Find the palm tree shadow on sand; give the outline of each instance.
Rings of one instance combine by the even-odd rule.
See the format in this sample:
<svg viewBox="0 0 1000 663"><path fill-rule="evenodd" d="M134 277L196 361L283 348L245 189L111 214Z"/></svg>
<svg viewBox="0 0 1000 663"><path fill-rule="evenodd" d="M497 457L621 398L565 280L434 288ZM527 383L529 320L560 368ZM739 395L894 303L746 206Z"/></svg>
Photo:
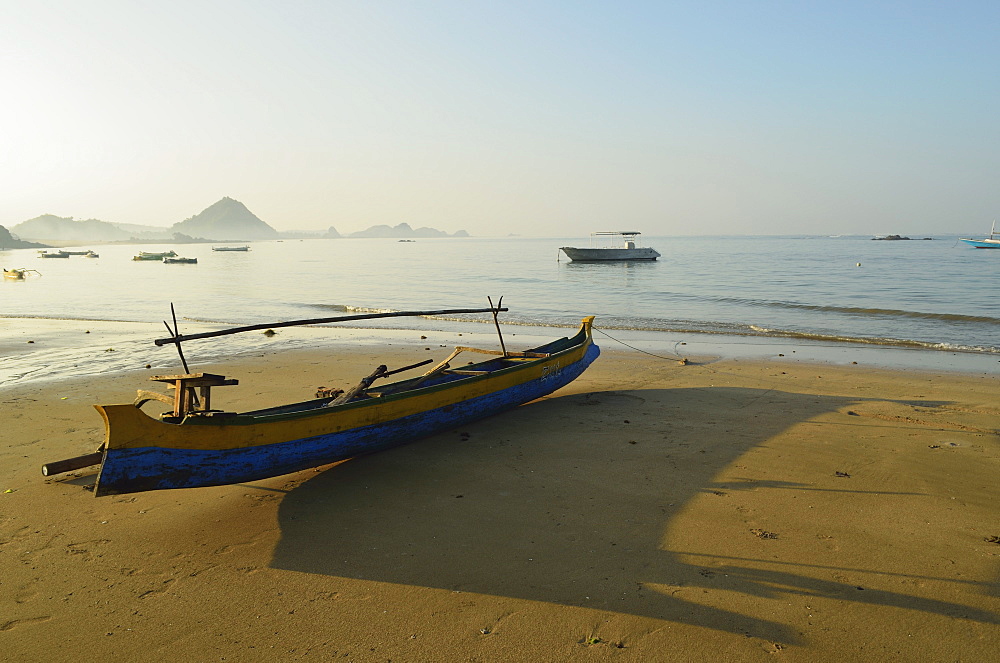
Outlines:
<svg viewBox="0 0 1000 663"><path fill-rule="evenodd" d="M852 584L822 578L808 565L789 564L790 570L770 571L748 564L758 560L720 556L709 570L694 555L664 548L664 532L691 500L714 489L717 474L755 447L786 430L788 407L804 412L803 420L844 408L862 400L746 388L709 388L600 392L551 398L403 447L329 467L285 495L278 513L282 535L270 565L278 569L494 595L604 610L702 626L787 643L797 643L801 638L786 624L685 599L691 589L727 590L749 598L804 594L953 615L992 624L1000 622L995 614L966 606L888 591L862 590ZM580 422L582 410L604 424L592 427ZM771 482L763 486L809 489L798 484Z"/></svg>

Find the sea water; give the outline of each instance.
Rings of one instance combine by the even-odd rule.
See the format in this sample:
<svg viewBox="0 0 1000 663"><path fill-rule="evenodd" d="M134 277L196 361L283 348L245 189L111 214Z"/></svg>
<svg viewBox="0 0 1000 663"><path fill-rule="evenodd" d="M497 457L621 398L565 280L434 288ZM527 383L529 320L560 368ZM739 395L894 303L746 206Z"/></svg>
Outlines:
<svg viewBox="0 0 1000 663"><path fill-rule="evenodd" d="M866 237L650 237L643 240L663 254L656 262L576 263L558 251L560 246L588 246L586 238L430 238L406 242L388 239L327 239L254 242L248 252L214 252L211 244L91 245L100 258L39 259L35 250L0 250L0 266L37 269L42 275L0 283L0 348L23 343L23 329L59 321L123 323L160 337L169 335L161 321L173 322L171 304L183 334L235 326L373 312L488 307L488 297L510 309L499 318L505 328L575 327L583 315L596 315L598 329L615 339L735 338L746 345L775 338L852 347L910 348L928 352L982 356L984 365L1000 366L1000 251L976 250L951 237L878 242ZM0 385L40 374L57 377L95 349L80 341L71 347L24 348L0 354ZM395 318L346 324L358 328L429 330L458 325L493 325L489 315L467 315L454 322L436 318ZM168 251L199 259L195 266L131 260L140 251ZM233 336L225 352L239 352L260 343ZM96 364L113 371L119 364L107 361ZM320 343L317 335L302 337Z"/></svg>

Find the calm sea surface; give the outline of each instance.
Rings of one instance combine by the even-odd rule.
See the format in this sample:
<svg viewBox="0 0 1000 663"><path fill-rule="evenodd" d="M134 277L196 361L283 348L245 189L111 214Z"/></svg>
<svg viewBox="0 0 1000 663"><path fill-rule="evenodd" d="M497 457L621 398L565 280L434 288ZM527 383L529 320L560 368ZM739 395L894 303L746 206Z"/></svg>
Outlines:
<svg viewBox="0 0 1000 663"><path fill-rule="evenodd" d="M872 241L868 238L749 238L647 237L643 243L659 250L663 258L653 263L572 263L557 251L560 246L588 246L587 238L523 239L441 239L404 242L371 239L295 240L253 243L250 252L212 252L212 245L92 245L101 258L39 259L33 250L0 250L0 266L36 268L42 276L0 283L0 341L16 326L9 318L33 320L113 321L157 324L170 317L170 303L175 304L183 333L236 325L324 317L356 312L482 307L490 295L512 309L500 319L511 325L575 326L583 315L594 314L601 329L807 339L829 342L982 353L995 363L1000 350L1000 251L975 250L947 236L928 241ZM196 266L131 261L138 251L169 250L200 259ZM447 322L400 317L386 322L359 324L403 329L434 329ZM62 355L49 351L50 361L74 361L71 347Z"/></svg>

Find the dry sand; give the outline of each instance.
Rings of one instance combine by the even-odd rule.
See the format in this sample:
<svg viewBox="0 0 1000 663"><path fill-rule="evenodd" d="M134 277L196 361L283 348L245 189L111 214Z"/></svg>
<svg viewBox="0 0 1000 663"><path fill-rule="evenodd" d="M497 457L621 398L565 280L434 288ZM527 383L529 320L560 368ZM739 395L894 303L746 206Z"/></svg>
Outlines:
<svg viewBox="0 0 1000 663"><path fill-rule="evenodd" d="M606 349L600 359L576 382L545 400L398 449L252 484L93 498L88 472L45 480L41 464L96 450L104 430L92 403L127 402L147 384L142 374L30 384L0 391L4 435L0 463L0 659L14 661L329 661L995 661L1000 643L1000 543L1000 499L1000 377L759 361L676 362ZM218 406L241 410L310 396L318 385L345 386L388 358L367 347L350 354L302 351L241 358L213 369L242 381L214 396ZM445 353L394 346L390 366Z"/></svg>

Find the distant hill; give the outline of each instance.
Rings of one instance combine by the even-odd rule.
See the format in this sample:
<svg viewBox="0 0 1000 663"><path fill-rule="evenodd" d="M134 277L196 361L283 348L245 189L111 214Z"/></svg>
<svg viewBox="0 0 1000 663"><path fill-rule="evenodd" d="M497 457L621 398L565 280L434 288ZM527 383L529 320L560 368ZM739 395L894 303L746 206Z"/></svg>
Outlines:
<svg viewBox="0 0 1000 663"><path fill-rule="evenodd" d="M126 240L130 237L129 233L117 227L113 224L94 219L76 221L71 217L60 217L50 214L46 214L12 226L11 231L21 237L32 239L60 241L107 241Z"/></svg>
<svg viewBox="0 0 1000 663"><path fill-rule="evenodd" d="M279 233L252 213L240 202L226 197L194 216L167 228L129 224L119 224L106 222L95 219L82 220L46 214L16 225L10 230L21 237L40 240L66 242L109 242L130 240L171 239L178 241L241 241L276 238Z"/></svg>
<svg viewBox="0 0 1000 663"><path fill-rule="evenodd" d="M46 214L13 226L10 230L15 236L28 239L63 243L80 242L116 242L166 240L181 242L216 241L246 241L284 238L390 238L395 239L469 237L464 229L451 234L434 228L424 227L414 229L405 222L395 226L376 225L362 231L342 235L331 225L326 232L294 232L280 233L255 215L242 203L229 197L224 197L198 214L167 228L133 224L105 222L95 219L82 220Z"/></svg>
<svg viewBox="0 0 1000 663"><path fill-rule="evenodd" d="M39 243L21 240L14 237L6 227L0 225L0 249L35 248L46 248L47 245Z"/></svg>
<svg viewBox="0 0 1000 663"><path fill-rule="evenodd" d="M128 233L130 237L138 239L169 239L172 234L169 228L134 224L122 223L114 223L112 224Z"/></svg>
<svg viewBox="0 0 1000 663"><path fill-rule="evenodd" d="M277 238L280 233L250 212L243 203L230 198L225 197L193 217L171 225L170 232L183 234L218 241L241 241Z"/></svg>
<svg viewBox="0 0 1000 663"><path fill-rule="evenodd" d="M347 237L390 238L426 238L449 237L468 237L468 233L462 229L453 234L427 227L422 227L415 230L406 223L401 223L396 226L382 225L373 226L365 230L352 233ZM331 227L326 236L340 236L329 234L336 231Z"/></svg>

